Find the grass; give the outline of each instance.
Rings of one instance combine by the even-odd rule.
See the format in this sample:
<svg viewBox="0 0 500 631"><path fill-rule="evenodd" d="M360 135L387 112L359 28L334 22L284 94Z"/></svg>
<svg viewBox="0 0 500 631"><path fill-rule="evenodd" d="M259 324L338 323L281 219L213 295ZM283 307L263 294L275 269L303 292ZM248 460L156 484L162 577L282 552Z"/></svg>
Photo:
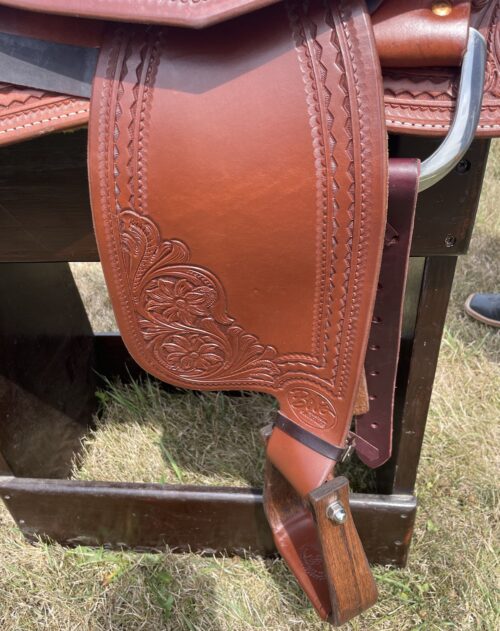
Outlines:
<svg viewBox="0 0 500 631"><path fill-rule="evenodd" d="M469 256L460 259L442 346L417 485L419 509L409 565L406 569L375 568L381 595L377 606L345 628L354 630L497 630L500 626L498 603L498 416L500 408L500 333L466 317L461 308L470 291L499 291L500 229L497 204L500 197L500 144L495 145L490 159L481 206ZM128 631L197 630L210 631L327 629L315 616L282 561L203 557L192 555L119 553L89 548L66 550L57 545L26 544L3 506L0 510L0 630L5 631ZM275 405L269 398L257 395L229 398L220 394L168 394L152 380L142 384L112 385L101 393L104 414L85 441L83 459L73 473L77 478L179 483L249 485L261 483L262 452L258 431ZM94 325L101 330L114 328L104 292L95 290L101 280L95 266L79 265L73 268L89 301Z"/></svg>

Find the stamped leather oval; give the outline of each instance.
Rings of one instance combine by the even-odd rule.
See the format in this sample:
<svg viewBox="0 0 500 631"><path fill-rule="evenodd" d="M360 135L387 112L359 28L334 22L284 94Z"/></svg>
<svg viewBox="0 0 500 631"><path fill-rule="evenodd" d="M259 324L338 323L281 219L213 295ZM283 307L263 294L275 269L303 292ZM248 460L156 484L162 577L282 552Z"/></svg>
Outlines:
<svg viewBox="0 0 500 631"><path fill-rule="evenodd" d="M300 418L304 423L313 428L324 430L332 428L337 423L337 417L335 409L327 397L307 387L299 386L290 390L287 396L289 404L293 410Z"/></svg>
<svg viewBox="0 0 500 631"><path fill-rule="evenodd" d="M300 551L300 557L303 564L306 569L309 576L311 576L317 580L324 580L325 578L324 564L323 557L319 548L315 545L305 544Z"/></svg>

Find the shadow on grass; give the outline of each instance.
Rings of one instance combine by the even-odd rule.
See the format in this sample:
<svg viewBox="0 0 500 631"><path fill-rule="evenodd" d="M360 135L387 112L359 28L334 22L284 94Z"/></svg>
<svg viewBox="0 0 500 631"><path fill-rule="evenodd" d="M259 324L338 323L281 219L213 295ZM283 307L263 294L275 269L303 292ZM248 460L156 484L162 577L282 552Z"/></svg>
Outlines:
<svg viewBox="0 0 500 631"><path fill-rule="evenodd" d="M150 377L125 384L108 382L106 390L101 391L100 398L103 405L101 428L105 430L108 423L123 425L129 423L140 426L157 428L160 437L152 448L158 448L165 465L165 476L155 481L162 483L195 484L228 484L233 479L240 485L261 487L265 451L260 432L261 428L272 421L277 405L274 397L253 393L204 393L189 391L173 390ZM338 473L345 475L350 479L352 490L360 492L371 492L375 490L375 474L354 457L350 461L338 466Z"/></svg>
<svg viewBox="0 0 500 631"><path fill-rule="evenodd" d="M270 396L248 393L204 393L173 389L150 377L124 384L117 382L107 382L107 387L98 394L103 406L98 428L104 432L111 427L124 427L124 438L128 440L126 425L154 429L151 433L151 448L158 450L165 465L165 477L154 481L162 483L190 484L207 483L213 478L212 484L229 484L232 479L240 485L261 486L264 455L264 447L260 434L261 428L270 422L276 408L276 401ZM107 444L103 443L98 447L105 450Z"/></svg>

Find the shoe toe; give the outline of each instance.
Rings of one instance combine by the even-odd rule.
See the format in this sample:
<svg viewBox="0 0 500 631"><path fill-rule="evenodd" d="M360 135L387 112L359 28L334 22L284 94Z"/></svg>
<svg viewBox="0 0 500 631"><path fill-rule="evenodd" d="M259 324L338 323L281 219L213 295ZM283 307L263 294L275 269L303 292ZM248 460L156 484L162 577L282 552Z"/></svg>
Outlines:
<svg viewBox="0 0 500 631"><path fill-rule="evenodd" d="M477 293L470 296L466 304L467 304L469 312L473 315L477 314L483 318L496 322L500 322L500 294Z"/></svg>

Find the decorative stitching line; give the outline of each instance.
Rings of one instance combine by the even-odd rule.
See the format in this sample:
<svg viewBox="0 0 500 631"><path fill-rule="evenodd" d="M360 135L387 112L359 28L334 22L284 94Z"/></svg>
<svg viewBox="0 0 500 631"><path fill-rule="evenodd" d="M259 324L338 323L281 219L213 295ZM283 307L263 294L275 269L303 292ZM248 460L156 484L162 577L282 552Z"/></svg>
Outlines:
<svg viewBox="0 0 500 631"><path fill-rule="evenodd" d="M343 150L349 159L349 166L345 173L346 179L349 178L349 183L344 186L345 194L349 196L349 206L345 205L344 209L347 216L341 221L337 196L342 190L337 178L333 178L334 194L334 206L332 243L333 267L334 273L331 278L331 284L329 290L329 302L328 307L330 314L329 323L330 327L333 319L333 312L336 268L339 258L337 251L342 243L346 251L342 259L343 269L341 278L342 282L338 299L339 306L337 310L338 316L335 326L335 345L336 352L333 357L332 371L330 378L330 386L336 395L336 383L340 358L342 340L346 318L347 300L351 270L352 252L353 226L355 203L355 178L353 152L352 116L344 56L331 7L325 4L325 23L331 28L330 43L336 52L335 65L339 68L341 75L337 85L343 94L342 108L345 113L345 133ZM340 242L339 237L345 231L345 236ZM339 137L335 143L339 145Z"/></svg>
<svg viewBox="0 0 500 631"><path fill-rule="evenodd" d="M396 126L403 126L419 128L439 128L445 130L449 129L449 124L437 123L434 124L430 123L420 123L400 120L388 119L386 123ZM481 129L500 129L500 124L480 124L479 127Z"/></svg>
<svg viewBox="0 0 500 631"><path fill-rule="evenodd" d="M124 93L124 86L123 79L128 75L127 58L131 53L131 37L120 45L124 48L128 45L128 55L124 53L122 59L120 70L120 83L118 87L116 105L112 113L113 119L112 123L114 128L113 141L113 173L114 185L112 191L116 209L118 213L111 211L111 199L108 203L110 218L106 224L106 229L110 231L110 236L108 242L109 249L113 256L112 263L115 275L121 279L118 288L121 303L128 322L128 328L137 347L144 348L144 341L140 332L135 312L130 306L128 298L130 293L123 263L123 253L118 246L121 242L119 213L121 209L117 198L119 190L118 183L119 172L117 162L120 152L118 141L120 133L119 120L122 114L120 101ZM107 120L108 126L105 139L109 139L109 129L111 113L111 106L104 110L104 116ZM105 79L108 83L114 80L114 76L107 74ZM133 90L137 87L138 76L136 72L135 77L136 83ZM107 189L111 192L111 188L108 182ZM141 29L142 33L147 29ZM118 68L114 68L117 74ZM113 86L109 86L110 92Z"/></svg>
<svg viewBox="0 0 500 631"><path fill-rule="evenodd" d="M362 264L366 257L364 244L367 238L366 223L367 212L366 189L366 165L370 163L373 158L369 154L370 139L366 140L366 131L364 125L365 114L364 109L366 104L361 101L358 70L356 60L356 56L353 51L352 37L356 34L348 26L348 20L345 12L351 8L346 8L344 0L340 0L338 8L340 20L346 40L348 50L350 57L355 88L354 92L357 103L357 113L359 125L359 137L361 160L360 176L361 200L360 205L361 209L360 218L359 238L356 253L356 262L354 268L354 283L350 305L350 314L348 318L348 324L346 346L343 356L342 368L340 372L339 397L343 398L346 393L348 381L346 377L349 371L354 343L359 322L357 315L353 318L352 314L359 313L359 294L362 290L366 266ZM351 274L353 266L351 262Z"/></svg>
<svg viewBox="0 0 500 631"><path fill-rule="evenodd" d="M103 226L107 249L110 254L110 262L114 275L120 282L114 282L121 306L126 304L127 297L120 259L116 245L119 241L115 209L112 200L116 192L115 187L111 188L110 179L109 143L111 139L109 131L112 123L115 130L118 105L118 95L116 95L115 80L121 56L124 64L122 51L126 44L125 34L121 26L113 32L107 60L105 79L104 79L99 103L98 118L99 131L98 138L98 173L100 184L100 203L104 217ZM135 341L135 322L129 309L124 307L123 311L127 320L127 325ZM116 99L116 106L112 109L112 103L114 95ZM118 157L113 150L113 158ZM113 168L113 179L116 174Z"/></svg>
<svg viewBox="0 0 500 631"><path fill-rule="evenodd" d="M84 109L76 111L58 115L45 119L35 121L14 127L9 128L2 130L0 130L0 134L10 133L18 130L35 126L47 123L52 122L56 120L67 118L81 114L85 114L88 113L88 109Z"/></svg>
<svg viewBox="0 0 500 631"><path fill-rule="evenodd" d="M322 123L318 86L310 49L307 44L307 39L305 27L299 11L298 2L287 2L286 6L306 94L306 99L311 131L313 152L316 175L316 192L317 214L321 216L321 229L317 239L318 245L321 251L321 257L316 276L316 283L314 303L313 352L318 354L320 350L320 342L322 314L325 304L326 280L326 242L329 198L328 191L328 180L327 159L323 133L321 129ZM315 361L324 363L324 354L323 358L314 356ZM323 346L323 353L325 350L325 342Z"/></svg>
<svg viewBox="0 0 500 631"><path fill-rule="evenodd" d="M137 187L138 209L140 210L147 205L147 180L144 175L146 171L147 158L149 134L149 127L147 124L149 121L152 103L152 88L155 82L161 55L162 31L158 31L153 43L149 63L147 66L142 98L143 97L139 120L138 132L138 136L136 144L137 156Z"/></svg>

